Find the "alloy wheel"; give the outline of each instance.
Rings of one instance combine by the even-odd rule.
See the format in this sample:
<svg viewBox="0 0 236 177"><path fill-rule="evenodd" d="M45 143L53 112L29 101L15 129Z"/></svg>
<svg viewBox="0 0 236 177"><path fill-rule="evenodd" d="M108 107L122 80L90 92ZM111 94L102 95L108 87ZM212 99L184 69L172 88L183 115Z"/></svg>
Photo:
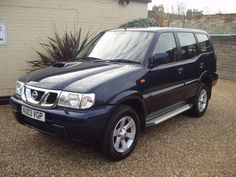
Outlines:
<svg viewBox="0 0 236 177"><path fill-rule="evenodd" d="M134 141L136 134L136 124L133 118L129 116L127 116L122 118L121 118L116 125L113 131L113 146L116 151L120 153L123 153L127 151L132 145Z"/></svg>
<svg viewBox="0 0 236 177"><path fill-rule="evenodd" d="M198 103L198 108L200 112L203 112L205 110L207 103L207 98L208 100L207 95L207 91L204 89L202 89L199 96Z"/></svg>

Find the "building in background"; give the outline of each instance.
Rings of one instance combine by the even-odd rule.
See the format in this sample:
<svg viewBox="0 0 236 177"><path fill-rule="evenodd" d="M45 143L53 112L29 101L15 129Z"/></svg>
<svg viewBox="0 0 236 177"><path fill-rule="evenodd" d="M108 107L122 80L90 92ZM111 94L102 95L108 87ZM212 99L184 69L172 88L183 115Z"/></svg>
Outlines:
<svg viewBox="0 0 236 177"><path fill-rule="evenodd" d="M33 59L37 56L33 49L39 49L39 42L47 42L47 36L53 36L55 29L61 34L66 29L71 30L78 29L80 26L85 34L89 31L96 33L105 29L115 28L122 24L135 19L147 17L147 4L151 0L65 0L20 0L22 1L14 0L9 1L0 1L0 23L1 29L0 34L4 37L1 37L2 40L6 40L6 42L2 41L0 48L0 97L8 96L13 93L14 85L15 81L20 75L24 74L29 66L26 61Z"/></svg>
<svg viewBox="0 0 236 177"><path fill-rule="evenodd" d="M172 10L171 12L167 13L166 13L164 8L162 4L158 6L153 6L153 9L148 11L148 17L156 20L156 22L161 25L159 26L166 27L179 27L192 28L204 30L211 34L236 34L236 13L230 14L218 14L204 15L204 12L196 9L186 9L180 7L176 7L174 8L178 10Z"/></svg>
<svg viewBox="0 0 236 177"><path fill-rule="evenodd" d="M186 13L187 18L198 17L204 16L203 15L203 11L200 11L196 9L188 9Z"/></svg>

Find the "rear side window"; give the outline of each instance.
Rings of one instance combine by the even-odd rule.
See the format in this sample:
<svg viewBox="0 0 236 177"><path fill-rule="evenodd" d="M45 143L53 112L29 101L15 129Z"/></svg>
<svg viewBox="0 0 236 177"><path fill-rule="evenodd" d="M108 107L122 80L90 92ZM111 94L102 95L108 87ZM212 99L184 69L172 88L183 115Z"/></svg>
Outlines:
<svg viewBox="0 0 236 177"><path fill-rule="evenodd" d="M211 44L207 35L206 34L202 34L198 33L196 34L199 44L200 48L200 52L202 53L209 52L212 50Z"/></svg>
<svg viewBox="0 0 236 177"><path fill-rule="evenodd" d="M156 45L153 52L153 57L155 54L166 53L169 55L169 62L173 62L176 61L177 53L177 47L176 42L174 36L174 34L172 33L161 33L159 37Z"/></svg>
<svg viewBox="0 0 236 177"><path fill-rule="evenodd" d="M182 33L177 33L177 35L179 39L181 47L181 48L183 59L184 60L193 58L198 55L197 50L197 44L194 36L193 33L188 33L180 32Z"/></svg>

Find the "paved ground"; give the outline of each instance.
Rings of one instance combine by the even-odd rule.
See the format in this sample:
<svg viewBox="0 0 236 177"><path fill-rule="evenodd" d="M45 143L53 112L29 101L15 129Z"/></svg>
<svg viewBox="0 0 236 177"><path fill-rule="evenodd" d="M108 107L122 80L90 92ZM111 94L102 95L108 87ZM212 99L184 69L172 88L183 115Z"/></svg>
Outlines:
<svg viewBox="0 0 236 177"><path fill-rule="evenodd" d="M69 142L44 135L28 128L20 125L14 120L11 112L8 106L0 106L0 176L41 176L106 176L165 176L186 177L190 176L197 177L203 177L220 176L231 177L236 176L236 83L234 82L221 80L214 89L213 97L210 103L208 111L204 117L200 119L194 119L184 115L180 115L157 126L148 129L145 134L141 137L135 152L127 159L116 163L108 161L101 156L98 152L97 147L89 147Z"/></svg>

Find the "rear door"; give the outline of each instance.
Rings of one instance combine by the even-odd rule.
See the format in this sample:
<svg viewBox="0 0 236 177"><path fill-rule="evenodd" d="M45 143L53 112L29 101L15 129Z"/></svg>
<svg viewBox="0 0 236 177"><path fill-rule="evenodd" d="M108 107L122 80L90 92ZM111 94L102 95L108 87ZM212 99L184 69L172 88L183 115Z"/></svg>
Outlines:
<svg viewBox="0 0 236 177"><path fill-rule="evenodd" d="M189 98L195 95L197 90L199 86L199 80L198 82L199 74L199 68L204 66L198 66L200 65L199 60L199 53L198 46L194 33L190 32L175 32L180 48L180 57L179 57L177 62L180 68L182 68L182 80L185 85L186 90L185 95L185 99Z"/></svg>

